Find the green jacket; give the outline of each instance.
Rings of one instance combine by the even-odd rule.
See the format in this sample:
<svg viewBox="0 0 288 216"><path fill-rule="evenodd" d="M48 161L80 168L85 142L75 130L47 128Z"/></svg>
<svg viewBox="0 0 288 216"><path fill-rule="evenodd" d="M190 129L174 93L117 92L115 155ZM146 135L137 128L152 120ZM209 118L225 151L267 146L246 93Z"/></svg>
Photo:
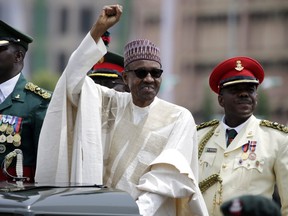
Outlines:
<svg viewBox="0 0 288 216"><path fill-rule="evenodd" d="M0 160L1 164L7 154L14 150L16 148L21 149L23 154L23 165L34 167L36 166L36 161L38 142L40 132L46 111L51 97L51 93L42 89L26 80L22 73L13 91L0 106Z"/></svg>

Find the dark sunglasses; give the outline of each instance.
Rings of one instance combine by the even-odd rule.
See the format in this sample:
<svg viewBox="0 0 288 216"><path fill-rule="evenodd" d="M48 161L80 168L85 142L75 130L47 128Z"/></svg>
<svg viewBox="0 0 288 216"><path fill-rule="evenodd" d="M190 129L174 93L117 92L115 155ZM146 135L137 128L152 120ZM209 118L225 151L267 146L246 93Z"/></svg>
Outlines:
<svg viewBox="0 0 288 216"><path fill-rule="evenodd" d="M153 78L160 78L163 72L163 70L161 69L156 69L156 68L149 70L142 68L134 70L126 70L126 72L134 72L136 76L140 79L144 79L148 74L149 72L150 74Z"/></svg>

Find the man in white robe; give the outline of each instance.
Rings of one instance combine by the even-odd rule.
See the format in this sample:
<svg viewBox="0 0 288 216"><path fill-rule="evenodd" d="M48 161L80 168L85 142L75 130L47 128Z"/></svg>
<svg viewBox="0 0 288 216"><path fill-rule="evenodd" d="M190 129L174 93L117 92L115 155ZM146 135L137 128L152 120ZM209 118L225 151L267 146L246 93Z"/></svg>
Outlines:
<svg viewBox="0 0 288 216"><path fill-rule="evenodd" d="M142 215L208 215L205 204L198 186L198 166L196 138L196 125L190 112L184 108L162 100L157 97L161 82L161 63L159 50L154 44L147 40L143 40L141 44L135 40L125 47L124 65L125 71L123 75L124 81L129 87L131 94L119 92L94 83L92 79L86 76L86 72L106 53L106 48L100 36L110 27L117 23L122 13L122 8L119 4L105 7L94 26L71 56L67 66L56 86L43 126L39 142L36 175L36 182L43 183L69 182L78 183L101 184L128 192L135 199ZM133 70L141 68L137 72L146 73L146 76L137 74ZM130 51L136 47L139 51L135 53Z"/></svg>

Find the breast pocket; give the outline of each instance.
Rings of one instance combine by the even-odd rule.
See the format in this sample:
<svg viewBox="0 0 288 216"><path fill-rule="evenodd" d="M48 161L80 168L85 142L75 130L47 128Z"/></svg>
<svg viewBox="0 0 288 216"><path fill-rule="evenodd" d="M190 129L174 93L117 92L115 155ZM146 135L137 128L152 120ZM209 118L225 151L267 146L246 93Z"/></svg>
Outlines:
<svg viewBox="0 0 288 216"><path fill-rule="evenodd" d="M250 160L251 159L244 160L240 157L238 157L234 159L233 170L232 175L235 177L232 179L237 179L237 181L233 181L232 187L238 189L248 189L246 188L250 186L251 181L253 181L253 178L259 178L259 175L262 175L263 171L264 163L265 163L264 158L260 157L254 158L256 159Z"/></svg>
<svg viewBox="0 0 288 216"><path fill-rule="evenodd" d="M213 165L215 161L216 156L216 152L203 152L203 153L199 161L199 167L200 165L199 172L200 172L199 176L203 176L205 178L215 173L217 168L214 166Z"/></svg>

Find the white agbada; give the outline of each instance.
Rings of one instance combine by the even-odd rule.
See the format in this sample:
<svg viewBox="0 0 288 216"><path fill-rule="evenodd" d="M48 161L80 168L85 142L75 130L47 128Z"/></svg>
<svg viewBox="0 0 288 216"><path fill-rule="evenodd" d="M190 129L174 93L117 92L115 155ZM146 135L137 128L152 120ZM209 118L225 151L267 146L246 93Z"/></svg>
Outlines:
<svg viewBox="0 0 288 216"><path fill-rule="evenodd" d="M39 142L35 181L41 183L70 182L79 183L102 184L128 192L136 201L142 215L182 215L208 215L205 204L198 186L198 152L196 143L196 125L190 112L184 108L164 101L156 97L154 101L149 107L141 108L133 105L130 93L121 93L94 83L92 79L86 76L86 72L106 53L106 48L101 38L97 45L89 33L71 56L67 66L57 84L44 121Z"/></svg>

